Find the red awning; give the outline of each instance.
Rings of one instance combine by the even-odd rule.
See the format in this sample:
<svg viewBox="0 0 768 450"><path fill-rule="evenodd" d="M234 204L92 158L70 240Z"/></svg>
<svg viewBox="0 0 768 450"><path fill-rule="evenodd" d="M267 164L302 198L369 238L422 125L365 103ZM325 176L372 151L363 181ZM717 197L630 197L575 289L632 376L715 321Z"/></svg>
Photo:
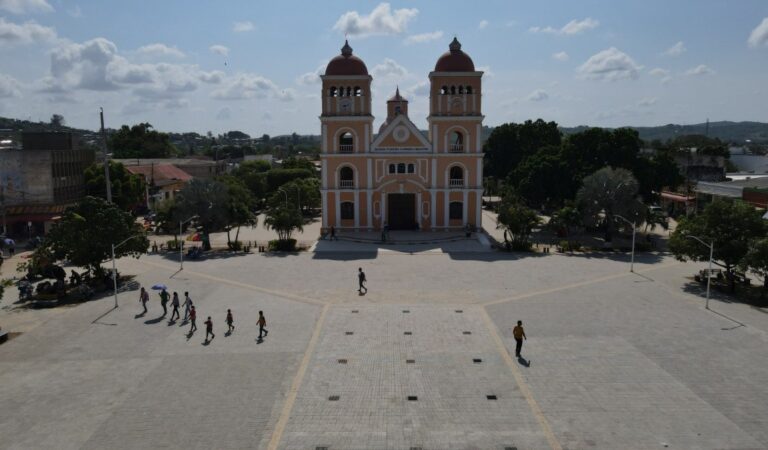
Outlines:
<svg viewBox="0 0 768 450"><path fill-rule="evenodd" d="M690 203L695 202L695 197L689 197L683 194L674 193L668 192L661 192L661 198L667 200L675 202L687 203L690 202Z"/></svg>

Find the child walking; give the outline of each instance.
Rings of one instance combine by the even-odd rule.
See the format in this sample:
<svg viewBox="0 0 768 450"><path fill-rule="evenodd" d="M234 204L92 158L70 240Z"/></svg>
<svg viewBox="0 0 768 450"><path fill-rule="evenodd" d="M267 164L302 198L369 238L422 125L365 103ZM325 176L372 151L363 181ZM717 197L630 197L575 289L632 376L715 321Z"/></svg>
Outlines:
<svg viewBox="0 0 768 450"><path fill-rule="evenodd" d="M230 309L227 310L226 322L228 326L228 332L231 334L235 328L233 324L233 316Z"/></svg>

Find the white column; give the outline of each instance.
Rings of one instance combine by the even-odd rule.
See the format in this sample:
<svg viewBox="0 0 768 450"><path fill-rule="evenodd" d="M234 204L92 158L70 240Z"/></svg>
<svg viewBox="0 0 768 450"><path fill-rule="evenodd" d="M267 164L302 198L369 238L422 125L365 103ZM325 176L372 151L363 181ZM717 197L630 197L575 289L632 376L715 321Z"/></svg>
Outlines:
<svg viewBox="0 0 768 450"><path fill-rule="evenodd" d="M367 186L365 186L369 189L373 189L373 162L371 158L367 158Z"/></svg>
<svg viewBox="0 0 768 450"><path fill-rule="evenodd" d="M443 190L442 190L444 197L444 227L446 231L449 226L449 203L450 191L446 189L445 189Z"/></svg>
<svg viewBox="0 0 768 450"><path fill-rule="evenodd" d="M462 213L463 219L463 223L462 223L465 227L468 222L468 196L469 192L466 188L463 192L463 215Z"/></svg>
<svg viewBox="0 0 768 450"><path fill-rule="evenodd" d="M477 159L476 180L475 186L478 187L482 188L483 186L483 177L482 170L483 172L482 162L483 162L482 158L478 157Z"/></svg>
<svg viewBox="0 0 768 450"><path fill-rule="evenodd" d="M430 213L431 227L433 231L436 227L436 205L437 201L436 194L436 189L430 189Z"/></svg>
<svg viewBox="0 0 768 450"><path fill-rule="evenodd" d="M482 190L476 190L476 211L475 226L479 228L482 226Z"/></svg>
<svg viewBox="0 0 768 450"><path fill-rule="evenodd" d="M323 154L328 152L328 147L327 143L328 137L327 135L328 131L328 126L325 124L323 124L322 129L322 150Z"/></svg>
<svg viewBox="0 0 768 450"><path fill-rule="evenodd" d="M475 152L481 152L482 150L482 143L481 136L482 132L481 125L479 122L476 127L476 147Z"/></svg>
<svg viewBox="0 0 768 450"><path fill-rule="evenodd" d="M367 213L367 222L366 220L368 230L372 230L373 213L372 194L372 190L368 188L367 193L367 203L366 207Z"/></svg>
<svg viewBox="0 0 768 450"><path fill-rule="evenodd" d="M357 190L355 190L354 195L355 195L354 204L354 225L356 229L359 229L360 223L360 192Z"/></svg>
<svg viewBox="0 0 768 450"><path fill-rule="evenodd" d="M388 224L388 219L387 215L386 202L387 195L385 192L381 192L381 202L380 200L381 208L381 219L382 229L384 224Z"/></svg>
<svg viewBox="0 0 768 450"><path fill-rule="evenodd" d="M323 157L321 164L321 180L323 190L328 188L328 181L327 164L327 160Z"/></svg>
<svg viewBox="0 0 768 450"><path fill-rule="evenodd" d="M436 158L432 158L432 162L431 163L432 167L431 174L431 184L432 188L436 188L437 186L437 160Z"/></svg>
<svg viewBox="0 0 768 450"><path fill-rule="evenodd" d="M341 224L340 209L340 192L341 191L337 190L334 192L335 202L335 217L336 225L338 228Z"/></svg>
<svg viewBox="0 0 768 450"><path fill-rule="evenodd" d="M322 227L327 229L328 225L328 193L324 189L321 193L321 197L322 203L321 201L322 213Z"/></svg>
<svg viewBox="0 0 768 450"><path fill-rule="evenodd" d="M366 123L364 126L364 135L365 137L364 150L366 153L369 152L370 142L370 125Z"/></svg>
<svg viewBox="0 0 768 450"><path fill-rule="evenodd" d="M439 136L437 134L438 128L437 124L433 126L432 137L432 144L433 148L432 149L433 153L437 153L438 151Z"/></svg>

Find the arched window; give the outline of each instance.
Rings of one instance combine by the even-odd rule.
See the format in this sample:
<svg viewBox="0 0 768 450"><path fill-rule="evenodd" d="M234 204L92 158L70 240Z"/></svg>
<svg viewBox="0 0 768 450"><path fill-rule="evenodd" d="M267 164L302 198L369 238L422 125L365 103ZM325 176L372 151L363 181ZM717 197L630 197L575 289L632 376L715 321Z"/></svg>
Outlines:
<svg viewBox="0 0 768 450"><path fill-rule="evenodd" d="M354 140L353 136L351 132L344 132L339 138L339 152L344 153L352 153L354 149Z"/></svg>
<svg viewBox="0 0 768 450"><path fill-rule="evenodd" d="M347 97L351 96L352 92L351 87L347 87L346 90L346 95Z"/></svg>
<svg viewBox="0 0 768 450"><path fill-rule="evenodd" d="M332 97L336 97L337 95L337 88L335 87L330 87L329 92L329 96Z"/></svg>
<svg viewBox="0 0 768 450"><path fill-rule="evenodd" d="M464 94L464 86L459 86L458 91L459 94Z"/></svg>
<svg viewBox="0 0 768 450"><path fill-rule="evenodd" d="M447 94L448 94L448 87L446 86L442 86L441 89L440 94L444 95Z"/></svg>
<svg viewBox="0 0 768 450"><path fill-rule="evenodd" d="M354 220L354 203L350 202L342 202L340 206L341 207L340 212L340 218L343 220Z"/></svg>
<svg viewBox="0 0 768 450"><path fill-rule="evenodd" d="M452 131L449 136L448 148L449 152L464 152L463 145L463 134L458 131Z"/></svg>
<svg viewBox="0 0 768 450"><path fill-rule="evenodd" d="M472 94L473 92L472 93L472 88L471 86L467 86L466 89L466 93L468 94Z"/></svg>
<svg viewBox="0 0 768 450"><path fill-rule="evenodd" d="M354 172L351 167L345 166L340 169L339 174L339 188L354 188Z"/></svg>
<svg viewBox="0 0 768 450"><path fill-rule="evenodd" d="M451 202L449 205L449 220L463 220L463 202Z"/></svg>
<svg viewBox="0 0 768 450"><path fill-rule="evenodd" d="M454 95L456 94L456 86L451 86L450 91L451 94Z"/></svg>
<svg viewBox="0 0 768 450"><path fill-rule="evenodd" d="M459 166L454 166L450 168L449 175L449 181L450 187L464 187L464 173L463 169Z"/></svg>
<svg viewBox="0 0 768 450"><path fill-rule="evenodd" d="M389 174L395 174L396 172L396 165L394 164L389 164L388 170Z"/></svg>
<svg viewBox="0 0 768 450"><path fill-rule="evenodd" d="M362 96L362 89L358 86L357 85L354 89L354 96Z"/></svg>
<svg viewBox="0 0 768 450"><path fill-rule="evenodd" d="M401 174L406 172L406 165L403 163L399 163L397 166L397 170L398 174Z"/></svg>
<svg viewBox="0 0 768 450"><path fill-rule="evenodd" d="M407 168L407 172L408 174L412 174L415 173L415 168L414 164L408 164Z"/></svg>
<svg viewBox="0 0 768 450"><path fill-rule="evenodd" d="M402 113L402 109L401 106L397 105L399 106L395 106L395 115L400 115Z"/></svg>

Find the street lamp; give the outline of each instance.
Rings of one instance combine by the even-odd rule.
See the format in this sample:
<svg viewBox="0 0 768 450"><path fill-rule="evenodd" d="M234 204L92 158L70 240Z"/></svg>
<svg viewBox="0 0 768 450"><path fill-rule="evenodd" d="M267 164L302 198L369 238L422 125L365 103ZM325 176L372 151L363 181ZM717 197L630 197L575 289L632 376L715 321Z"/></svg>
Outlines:
<svg viewBox="0 0 768 450"><path fill-rule="evenodd" d="M300 197L300 187L296 186L297 190L297 206L299 210L301 210ZM286 198L286 199L285 203L287 208L287 201L288 195L286 190L282 187L278 189L278 190L284 193Z"/></svg>
<svg viewBox="0 0 768 450"><path fill-rule="evenodd" d="M285 196L285 205L287 209L288 197L287 191L286 191L281 187L282 188L278 188L278 191L283 193Z"/></svg>
<svg viewBox="0 0 768 450"><path fill-rule="evenodd" d="M705 309L709 309L710 289L711 282L713 253L714 244L713 240L709 245L704 241L698 237L691 235L685 235L686 238L694 239L706 246L710 249L709 263L708 268L707 278L706 297Z"/></svg>
<svg viewBox="0 0 768 450"><path fill-rule="evenodd" d="M183 248L182 244L183 240L183 225L198 217L198 215L195 215L185 220L179 222L179 240L178 244L179 246L180 264L180 270L183 270Z"/></svg>
<svg viewBox="0 0 768 450"><path fill-rule="evenodd" d="M130 240L144 235L138 234L125 239L119 243L111 245L112 267L112 273L114 292L115 308L119 307L118 306L117 287L117 276L115 258L115 250Z"/></svg>
<svg viewBox="0 0 768 450"><path fill-rule="evenodd" d="M614 217L618 218L631 225L633 230L632 237L631 263L630 268L630 272L634 272L633 268L634 264L635 254L635 249L636 227L636 222L632 221L632 222L620 215L614 213Z"/></svg>

